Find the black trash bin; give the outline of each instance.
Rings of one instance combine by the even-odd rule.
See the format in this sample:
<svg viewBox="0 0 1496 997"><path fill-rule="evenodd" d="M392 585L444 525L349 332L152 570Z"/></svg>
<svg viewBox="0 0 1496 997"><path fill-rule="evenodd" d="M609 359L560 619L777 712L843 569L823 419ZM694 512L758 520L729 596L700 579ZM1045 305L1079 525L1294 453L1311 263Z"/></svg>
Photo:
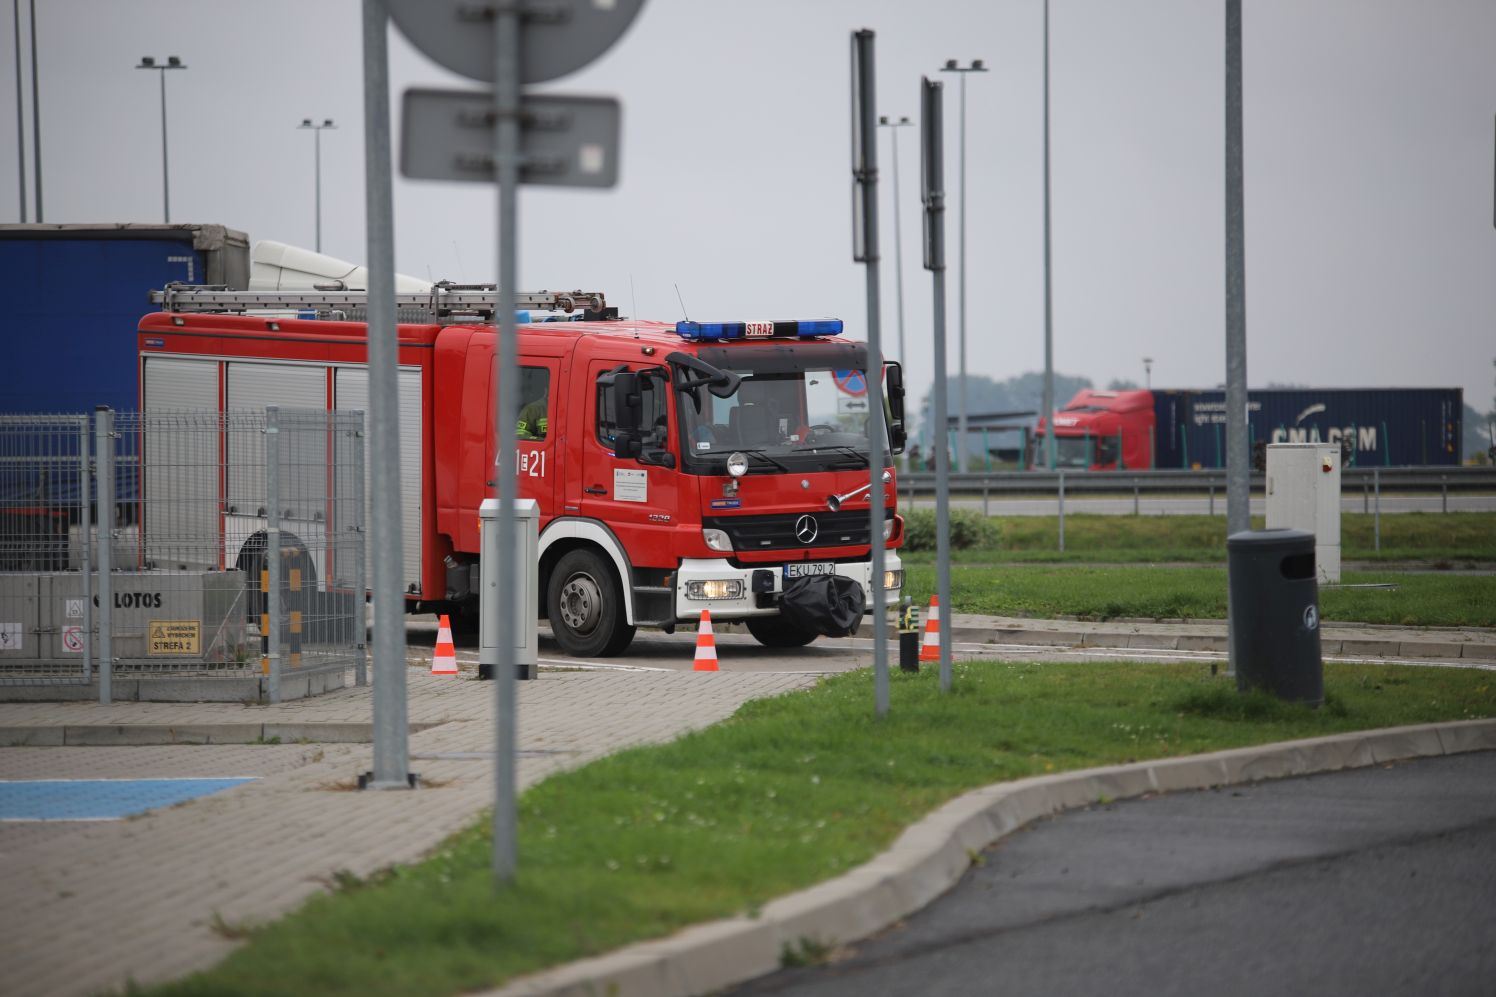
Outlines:
<svg viewBox="0 0 1496 997"><path fill-rule="evenodd" d="M1233 661L1240 691L1259 687L1286 701L1318 705L1324 701L1314 534L1293 528L1238 532L1227 538L1231 628L1233 643Z"/></svg>

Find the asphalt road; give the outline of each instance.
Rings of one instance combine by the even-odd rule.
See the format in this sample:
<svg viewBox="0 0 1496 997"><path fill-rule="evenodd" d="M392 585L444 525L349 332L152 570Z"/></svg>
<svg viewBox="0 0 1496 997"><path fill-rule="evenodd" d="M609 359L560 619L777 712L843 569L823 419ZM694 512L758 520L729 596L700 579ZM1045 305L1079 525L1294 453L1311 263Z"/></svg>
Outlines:
<svg viewBox="0 0 1496 997"><path fill-rule="evenodd" d="M830 964L775 973L730 993L808 997L880 997L1007 994L1196 995L1312 994L1316 997L1404 994L1489 995L1496 979L1496 751L1096 806L1037 823L996 843L956 887L930 907L864 944L833 953Z"/></svg>

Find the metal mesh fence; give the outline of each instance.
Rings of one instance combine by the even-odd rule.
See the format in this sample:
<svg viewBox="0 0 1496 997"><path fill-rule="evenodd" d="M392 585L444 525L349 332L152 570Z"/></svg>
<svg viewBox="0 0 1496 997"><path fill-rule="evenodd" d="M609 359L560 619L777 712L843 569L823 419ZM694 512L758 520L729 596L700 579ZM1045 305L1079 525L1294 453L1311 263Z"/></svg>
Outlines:
<svg viewBox="0 0 1496 997"><path fill-rule="evenodd" d="M97 413L93 504L89 504L87 416L48 420L33 417L0 419L0 635L18 632L14 651L0 643L0 684L89 680L93 662L106 663L100 698L107 698L110 678L254 679L273 702L289 680L353 667L363 679L364 559L362 413L268 409L261 411ZM90 549L87 537L101 533L113 539L108 549ZM64 631L62 620L81 606L88 616ZM305 685L290 696L318 691Z"/></svg>
<svg viewBox="0 0 1496 997"><path fill-rule="evenodd" d="M90 439L87 415L37 415L33 416L0 416L0 684L87 683L92 670L86 635L92 628L92 588L81 585L60 602L53 598L51 581L55 577L87 577L89 562Z"/></svg>

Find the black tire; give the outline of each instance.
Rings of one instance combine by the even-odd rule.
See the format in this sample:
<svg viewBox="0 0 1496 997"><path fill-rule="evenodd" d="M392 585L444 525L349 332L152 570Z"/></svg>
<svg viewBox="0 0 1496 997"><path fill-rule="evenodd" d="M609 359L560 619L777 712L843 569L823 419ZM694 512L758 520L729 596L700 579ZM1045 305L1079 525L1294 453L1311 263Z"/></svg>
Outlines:
<svg viewBox="0 0 1496 997"><path fill-rule="evenodd" d="M820 635L816 632L804 630L791 625L780 616L771 617L750 617L746 619L747 628L755 639L764 646L775 648L790 648L806 646L812 642Z"/></svg>
<svg viewBox="0 0 1496 997"><path fill-rule="evenodd" d="M565 653L580 657L608 657L621 653L632 641L636 628L625 621L622 591L612 566L603 556L589 549L577 549L564 554L551 571L547 591L547 613L555 638Z"/></svg>

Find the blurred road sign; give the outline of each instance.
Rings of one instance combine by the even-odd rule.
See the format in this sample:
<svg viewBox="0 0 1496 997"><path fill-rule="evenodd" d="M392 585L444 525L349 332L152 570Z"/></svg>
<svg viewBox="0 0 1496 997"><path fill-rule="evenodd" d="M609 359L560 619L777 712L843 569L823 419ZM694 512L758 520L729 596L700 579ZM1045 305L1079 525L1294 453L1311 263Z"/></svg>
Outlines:
<svg viewBox="0 0 1496 997"><path fill-rule="evenodd" d="M539 83L567 75L597 59L618 40L642 8L644 0L535 0L519 4L523 21L524 42L521 83ZM414 46L443 67L474 80L493 82L495 77L495 42L492 28L493 4L474 0L384 0L391 18Z"/></svg>
<svg viewBox="0 0 1496 997"><path fill-rule="evenodd" d="M865 395L867 391L867 381L862 371L854 369L833 371L833 380L840 391L846 394L856 396Z"/></svg>
<svg viewBox="0 0 1496 997"><path fill-rule="evenodd" d="M614 98L523 95L522 103L520 179L522 183L605 188L617 183L622 108ZM402 174L417 179L493 182L494 119L492 95L487 92L412 88L404 93L400 161Z"/></svg>

